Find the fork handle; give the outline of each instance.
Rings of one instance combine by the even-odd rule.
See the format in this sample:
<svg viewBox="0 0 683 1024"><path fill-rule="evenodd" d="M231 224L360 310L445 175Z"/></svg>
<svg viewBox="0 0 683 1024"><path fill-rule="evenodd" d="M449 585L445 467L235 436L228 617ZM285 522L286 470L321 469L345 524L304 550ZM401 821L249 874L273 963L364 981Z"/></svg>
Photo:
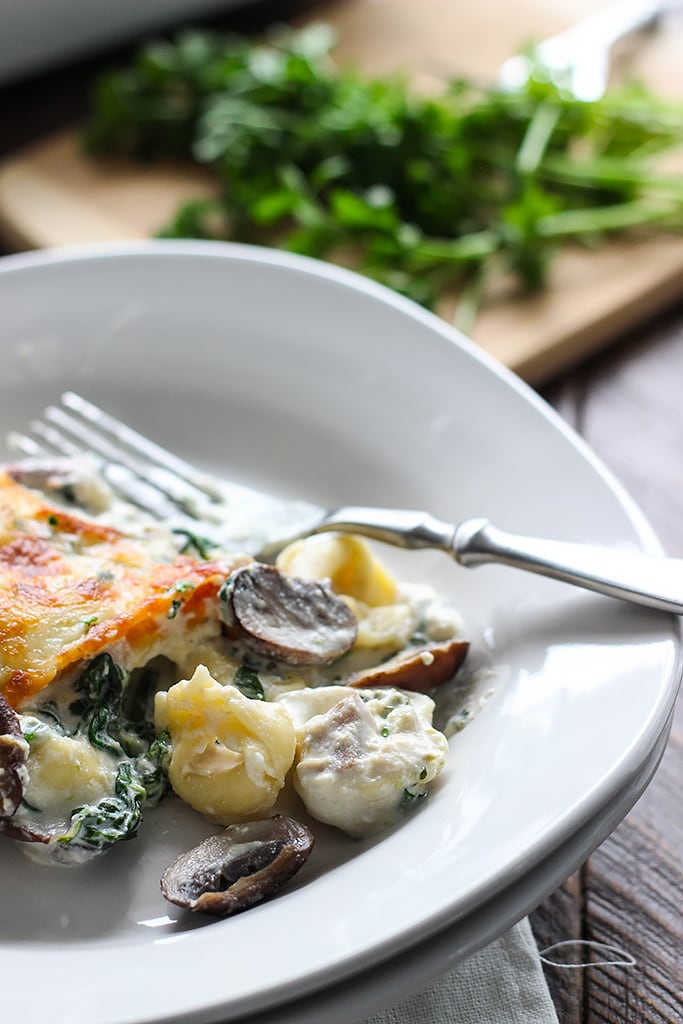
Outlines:
<svg viewBox="0 0 683 1024"><path fill-rule="evenodd" d="M653 25L669 10L673 10L678 5L672 0L613 0L608 4L571 26L559 35L547 40L537 48L537 52L542 58L543 49L561 45L587 46L594 50L598 48L608 51L619 41L634 33Z"/></svg>
<svg viewBox="0 0 683 1024"><path fill-rule="evenodd" d="M542 575L622 600L676 614L683 614L683 560L570 542L541 539L507 533L481 518L465 520L457 527L420 511L345 507L329 514L314 532L335 531L352 532L404 548L435 548L448 552L461 566L474 567L488 563L496 563Z"/></svg>
<svg viewBox="0 0 683 1024"><path fill-rule="evenodd" d="M452 540L451 553L462 566L473 567L487 563L498 563L549 577L606 595L675 614L683 614L683 560L562 541L538 539L504 532L483 519L470 519L458 525Z"/></svg>

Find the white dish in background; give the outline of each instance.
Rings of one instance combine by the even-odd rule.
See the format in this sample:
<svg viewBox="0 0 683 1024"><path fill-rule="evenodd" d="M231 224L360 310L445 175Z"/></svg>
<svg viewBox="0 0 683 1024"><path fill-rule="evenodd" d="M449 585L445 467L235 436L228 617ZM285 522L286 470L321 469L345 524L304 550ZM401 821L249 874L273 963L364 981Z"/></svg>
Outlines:
<svg viewBox="0 0 683 1024"><path fill-rule="evenodd" d="M246 6L250 0L138 0L134 3L93 3L89 0L2 0L1 22L2 28L2 46L0 50L0 85L30 74L42 73L68 61L83 57L133 40L143 33L158 32L183 22L189 24L239 5Z"/></svg>
<svg viewBox="0 0 683 1024"><path fill-rule="evenodd" d="M448 768L427 802L396 831L359 844L319 827L317 852L287 891L269 903L224 922L189 921L169 909L158 892L158 877L172 854L212 829L170 803L148 819L140 837L81 870L53 871L33 865L9 841L0 847L0 952L6 976L41 980L54 1024L140 1024L178 1019L206 1022L262 1014L387 961L463 922L458 955L465 955L523 914L601 841L640 793L661 752L680 676L678 621L508 569L461 570L440 554L385 551L383 555L402 578L429 581L459 606L484 657L503 669L494 695L474 722L452 741ZM355 275L322 264L265 250L212 243L158 243L9 257L0 263L1 434L24 425L63 389L74 388L199 465L269 490L333 505L342 502L424 507L446 519L485 514L504 529L657 551L657 544L638 511L586 450L534 394L430 314ZM45 1009L17 984L5 995L6 1012L20 1011L25 1024L39 1024ZM344 1019L365 1012L361 1000Z"/></svg>

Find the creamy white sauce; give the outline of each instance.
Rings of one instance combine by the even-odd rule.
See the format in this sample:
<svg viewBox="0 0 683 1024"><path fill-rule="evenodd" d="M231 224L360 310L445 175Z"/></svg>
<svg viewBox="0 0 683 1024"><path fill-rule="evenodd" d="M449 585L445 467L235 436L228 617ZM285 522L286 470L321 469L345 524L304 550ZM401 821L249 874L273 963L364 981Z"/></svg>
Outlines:
<svg viewBox="0 0 683 1024"><path fill-rule="evenodd" d="M373 606L356 597L347 598L359 622L359 638L354 650L332 665L300 668L264 661L222 636L219 616L174 640L174 629L163 630L143 655L146 661L161 653L176 665L175 679L190 678L200 663L208 669L201 685L231 690L237 667L246 659L258 674L268 707L286 714L296 741L296 752L282 753L288 741L264 720L260 743L251 743L230 718L229 699L223 709L190 686L174 719L170 707L174 688L157 696L157 727L171 729L173 740L171 779L180 796L211 820L224 823L271 809L294 757L293 784L310 814L356 837L374 833L392 824L424 795L446 761L449 737L471 721L487 700L480 678L463 686L446 686L436 693L439 730L432 723L435 705L430 696L393 689L358 691L342 684L350 674L378 664L412 642L426 645L465 635L462 618L426 585L398 584L386 605ZM113 789L118 760L92 748L85 737L60 736L48 729L32 740L25 797L54 829L80 803L92 803ZM100 475L97 460L86 459L74 466L67 495L84 505L90 517L146 542L161 561L175 557L183 540L135 507L119 499ZM255 550L312 511L306 504L285 506L266 497L261 502L237 486L227 506L217 506L211 514L213 524L223 524L241 550ZM180 725L183 715L201 711L202 721L192 730ZM113 659L127 665L126 641L111 649ZM244 703L247 714L258 714L257 704L237 695L232 704ZM25 843L32 855L50 856L49 847ZM74 694L62 684L61 699L63 714ZM392 581L382 574L377 586L389 593ZM434 657L426 650L420 656L427 667ZM241 801L250 788L251 807ZM374 570L372 558L368 558L367 574ZM59 487L49 498L60 500ZM61 495L65 508L75 507ZM269 730L279 737L270 743Z"/></svg>

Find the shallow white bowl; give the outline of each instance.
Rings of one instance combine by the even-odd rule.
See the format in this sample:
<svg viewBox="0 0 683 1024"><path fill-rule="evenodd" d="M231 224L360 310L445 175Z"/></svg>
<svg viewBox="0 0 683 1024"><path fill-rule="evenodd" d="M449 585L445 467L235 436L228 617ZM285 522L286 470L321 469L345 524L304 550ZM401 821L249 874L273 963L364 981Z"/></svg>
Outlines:
<svg viewBox="0 0 683 1024"><path fill-rule="evenodd" d="M501 567L462 571L441 554L385 551L381 553L402 578L429 581L456 603L468 623L478 656L499 669L495 694L472 724L452 741L448 768L427 802L400 829L362 844L320 828L316 855L282 896L228 922L189 921L168 909L158 891L159 874L174 852L191 844L208 828L170 802L147 821L139 838L80 871L56 872L34 866L13 843L0 847L0 952L6 976L40 980L54 1024L141 1024L179 1019L201 1022L265 1013L387 962L462 922L462 937L441 956L444 967L507 927L601 841L642 790L661 752L681 672L677 621ZM531 391L430 314L353 274L318 263L261 249L219 244L157 243L10 257L0 262L1 434L24 425L64 388L76 389L192 461L241 481L325 504L366 503L423 507L446 519L485 514L504 529L657 551L656 540L633 504L578 440ZM16 984L4 996L26 1024L42 1022L44 1006ZM339 1014L348 1023L377 1004L377 992Z"/></svg>

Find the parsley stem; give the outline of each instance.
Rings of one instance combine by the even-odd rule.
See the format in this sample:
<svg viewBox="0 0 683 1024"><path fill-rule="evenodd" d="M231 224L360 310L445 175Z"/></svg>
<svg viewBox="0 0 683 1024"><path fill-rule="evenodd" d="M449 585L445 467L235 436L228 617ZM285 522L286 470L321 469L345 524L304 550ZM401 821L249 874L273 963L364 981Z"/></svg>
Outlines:
<svg viewBox="0 0 683 1024"><path fill-rule="evenodd" d="M597 158L582 160L553 155L545 158L541 171L544 177L567 184L586 187L590 189L628 185L644 189L650 194L657 193L675 196L683 202L683 176L656 174L641 163L630 163L627 159Z"/></svg>
<svg viewBox="0 0 683 1024"><path fill-rule="evenodd" d="M556 103L548 101L541 104L535 112L530 122L516 157L515 165L518 172L524 176L534 175L538 169L544 157L548 144L557 125L561 111L560 106Z"/></svg>
<svg viewBox="0 0 683 1024"><path fill-rule="evenodd" d="M487 264L483 263L475 271L461 292L455 312L453 323L456 329L468 336L472 333L483 296L486 277Z"/></svg>
<svg viewBox="0 0 683 1024"><path fill-rule="evenodd" d="M464 235L457 239L453 240L430 237L421 242L411 255L413 262L417 265L430 262L449 263L467 263L481 260L495 253L500 246L500 239L497 233L491 230L483 231Z"/></svg>
<svg viewBox="0 0 683 1024"><path fill-rule="evenodd" d="M546 238L558 238L619 230L652 224L665 220L669 221L672 228L675 224L674 215L678 213L678 225L683 228L683 209L674 205L662 206L654 206L641 200L598 209L580 209L564 211L545 216L538 221L537 228L539 236Z"/></svg>

